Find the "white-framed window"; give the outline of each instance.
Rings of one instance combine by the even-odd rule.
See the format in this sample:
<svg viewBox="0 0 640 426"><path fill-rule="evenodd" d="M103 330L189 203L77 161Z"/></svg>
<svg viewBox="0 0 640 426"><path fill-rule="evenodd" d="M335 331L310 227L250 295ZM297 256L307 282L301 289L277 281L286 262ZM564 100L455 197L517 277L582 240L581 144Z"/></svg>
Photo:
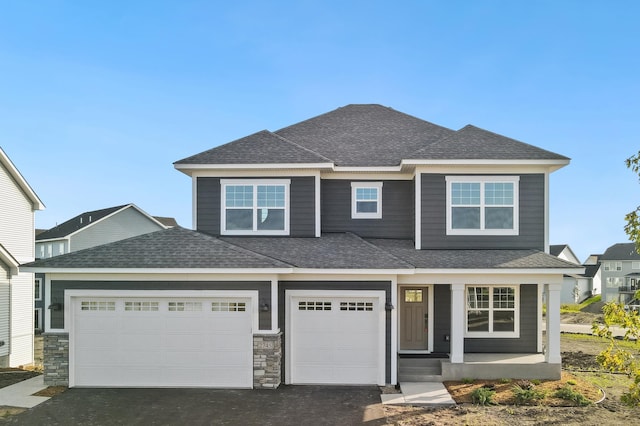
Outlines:
<svg viewBox="0 0 640 426"><path fill-rule="evenodd" d="M519 235L519 176L447 176L447 235Z"/></svg>
<svg viewBox="0 0 640 426"><path fill-rule="evenodd" d="M47 249L47 256L48 258L53 256L53 244L51 243L49 243L46 245Z"/></svg>
<svg viewBox="0 0 640 426"><path fill-rule="evenodd" d="M617 288L623 285L623 278L621 277L607 277L606 280L606 287L609 288Z"/></svg>
<svg viewBox="0 0 640 426"><path fill-rule="evenodd" d="M34 299L38 301L42 300L42 279L40 278L35 278L34 281Z"/></svg>
<svg viewBox="0 0 640 426"><path fill-rule="evenodd" d="M519 298L517 286L494 285L466 285L466 337L496 337L515 338L519 337Z"/></svg>
<svg viewBox="0 0 640 426"><path fill-rule="evenodd" d="M290 179L255 180L239 179L221 179L221 233L225 235L246 235L250 234L267 235L289 235L289 195Z"/></svg>
<svg viewBox="0 0 640 426"><path fill-rule="evenodd" d="M115 301L81 301L81 311L115 311Z"/></svg>
<svg viewBox="0 0 640 426"><path fill-rule="evenodd" d="M44 244L41 244L39 247L39 258L44 258L45 254L45 248Z"/></svg>
<svg viewBox="0 0 640 426"><path fill-rule="evenodd" d="M42 310L41 308L38 308L34 309L34 329L37 330L42 330L42 325L41 321L42 317Z"/></svg>
<svg viewBox="0 0 640 426"><path fill-rule="evenodd" d="M64 254L65 252L65 244L64 242L60 242L59 245L59 254Z"/></svg>
<svg viewBox="0 0 640 426"><path fill-rule="evenodd" d="M607 271L621 271L622 269L622 262L620 261L611 261L607 262L604 262L604 270Z"/></svg>
<svg viewBox="0 0 640 426"><path fill-rule="evenodd" d="M351 215L352 219L382 219L382 182L351 182L352 194L351 198L352 204Z"/></svg>
<svg viewBox="0 0 640 426"><path fill-rule="evenodd" d="M640 261L633 261L632 264L632 269L635 270L640 270Z"/></svg>

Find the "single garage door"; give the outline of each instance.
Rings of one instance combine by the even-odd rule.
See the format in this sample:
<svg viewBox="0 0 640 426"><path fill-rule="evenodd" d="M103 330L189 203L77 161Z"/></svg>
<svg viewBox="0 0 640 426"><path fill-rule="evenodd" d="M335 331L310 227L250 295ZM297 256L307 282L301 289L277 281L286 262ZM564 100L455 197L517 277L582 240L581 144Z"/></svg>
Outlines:
<svg viewBox="0 0 640 426"><path fill-rule="evenodd" d="M71 386L110 387L218 387L251 388L253 379L251 298L101 298L79 297L72 302L73 326L71 333Z"/></svg>
<svg viewBox="0 0 640 426"><path fill-rule="evenodd" d="M289 312L290 340L288 344L289 352L290 384L384 384L385 379L384 328L385 321L384 302L384 292L379 296L369 297L357 296L353 297L332 295L323 296L311 295L296 295L289 298Z"/></svg>

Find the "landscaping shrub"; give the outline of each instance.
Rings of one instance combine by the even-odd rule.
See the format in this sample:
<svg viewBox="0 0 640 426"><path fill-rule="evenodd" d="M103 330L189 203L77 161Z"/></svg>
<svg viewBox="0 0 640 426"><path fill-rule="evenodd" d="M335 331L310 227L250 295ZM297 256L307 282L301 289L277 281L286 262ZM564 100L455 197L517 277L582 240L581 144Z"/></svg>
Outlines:
<svg viewBox="0 0 640 426"><path fill-rule="evenodd" d="M525 387L524 388L517 384L512 388L515 399L516 405L529 405L537 402L545 398L545 393L541 390L537 390L533 385Z"/></svg>
<svg viewBox="0 0 640 426"><path fill-rule="evenodd" d="M473 403L484 406L493 404L492 398L495 393L495 390L489 387L484 386L479 388L478 388L473 391L471 397Z"/></svg>
<svg viewBox="0 0 640 426"><path fill-rule="evenodd" d="M555 397L570 401L574 403L579 406L586 406L591 404L591 402L579 392L572 389L566 385L556 391L554 395Z"/></svg>

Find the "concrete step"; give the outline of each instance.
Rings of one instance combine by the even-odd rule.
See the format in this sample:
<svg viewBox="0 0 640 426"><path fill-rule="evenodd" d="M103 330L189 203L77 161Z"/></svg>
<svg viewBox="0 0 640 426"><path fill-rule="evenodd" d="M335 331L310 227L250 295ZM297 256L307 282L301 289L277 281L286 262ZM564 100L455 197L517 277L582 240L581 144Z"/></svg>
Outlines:
<svg viewBox="0 0 640 426"><path fill-rule="evenodd" d="M440 367L442 359L438 358L398 358L398 366L417 367L436 367L434 366Z"/></svg>
<svg viewBox="0 0 640 426"><path fill-rule="evenodd" d="M431 375L427 374L421 375L408 375L398 374L398 382L410 382L408 383L416 382L442 382L443 380L442 375Z"/></svg>
<svg viewBox="0 0 640 426"><path fill-rule="evenodd" d="M433 367L409 367L403 366L398 368L398 373L408 375L440 375L442 371L441 366Z"/></svg>

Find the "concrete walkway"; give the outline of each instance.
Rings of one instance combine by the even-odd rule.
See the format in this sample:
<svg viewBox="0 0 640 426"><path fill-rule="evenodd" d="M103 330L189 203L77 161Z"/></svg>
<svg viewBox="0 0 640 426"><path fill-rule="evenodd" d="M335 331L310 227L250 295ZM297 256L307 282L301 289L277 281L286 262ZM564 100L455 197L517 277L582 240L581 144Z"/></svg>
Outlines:
<svg viewBox="0 0 640 426"><path fill-rule="evenodd" d="M381 394L382 404L401 405L428 406L456 406L455 402L451 397L443 383L439 382L405 382L400 384L401 394Z"/></svg>
<svg viewBox="0 0 640 426"><path fill-rule="evenodd" d="M32 396L32 394L44 389L48 387L43 383L43 375L37 376L0 389L0 406L8 406L26 408L31 408L49 399L49 397Z"/></svg>
<svg viewBox="0 0 640 426"><path fill-rule="evenodd" d="M561 328L561 332L567 333L571 333L593 335L591 324L575 324L561 323L560 330ZM625 333L624 329L616 326L612 326L611 329L614 336L619 337L623 337Z"/></svg>

